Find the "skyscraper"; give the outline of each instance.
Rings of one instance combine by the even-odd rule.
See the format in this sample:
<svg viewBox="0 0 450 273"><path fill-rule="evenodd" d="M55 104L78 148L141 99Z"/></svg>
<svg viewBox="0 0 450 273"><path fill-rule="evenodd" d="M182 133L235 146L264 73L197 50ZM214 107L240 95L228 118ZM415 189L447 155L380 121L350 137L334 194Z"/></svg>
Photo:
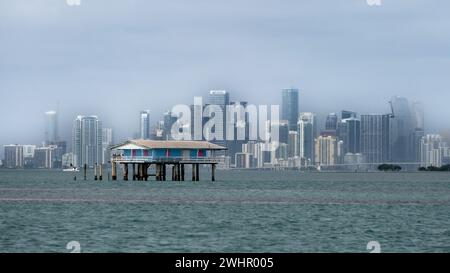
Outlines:
<svg viewBox="0 0 450 273"><path fill-rule="evenodd" d="M413 118L414 128L414 133L412 139L412 145L411 149L414 156L415 162L420 162L421 160L421 141L422 139L425 135L424 113L423 106L422 104L418 102L413 102L411 108Z"/></svg>
<svg viewBox="0 0 450 273"><path fill-rule="evenodd" d="M315 142L315 163L321 166L331 166L337 164L338 149L338 145L337 138L333 136L319 136Z"/></svg>
<svg viewBox="0 0 450 273"><path fill-rule="evenodd" d="M140 112L140 138L143 139L150 139L151 132L150 131L150 110L145 110Z"/></svg>
<svg viewBox="0 0 450 273"><path fill-rule="evenodd" d="M228 154L231 158L231 163L235 165L235 154L242 152L242 144L246 143L249 139L249 115L245 110L247 106L248 102L230 102L229 105L234 106L235 110L228 113L229 116L234 115L233 119L227 120L227 130L227 138L226 145L228 149Z"/></svg>
<svg viewBox="0 0 450 273"><path fill-rule="evenodd" d="M299 156L305 159L310 164L314 164L315 158L315 139L317 135L317 125L316 118L315 114L308 112L300 113L298 125L299 143Z"/></svg>
<svg viewBox="0 0 450 273"><path fill-rule="evenodd" d="M443 141L441 135L427 135L422 138L421 142L420 151L421 158L420 162L422 167L428 167L432 166L437 167L441 167L443 164L443 158L450 150L447 143Z"/></svg>
<svg viewBox="0 0 450 273"><path fill-rule="evenodd" d="M295 157L299 155L298 146L298 132L296 131L289 131L288 144L288 157L291 158Z"/></svg>
<svg viewBox="0 0 450 273"><path fill-rule="evenodd" d="M208 97L207 102L210 105L215 105L219 106L222 110L223 115L222 119L216 119L216 125L214 129L215 131L216 136L217 136L222 139L222 141L218 140L214 141L215 143L224 145L224 141L226 137L226 127L225 129L226 121L226 106L230 104L229 95L228 91L222 90L211 90Z"/></svg>
<svg viewBox="0 0 450 273"><path fill-rule="evenodd" d="M23 168L24 166L24 153L23 146L21 145L5 145L4 148L4 160L3 165L7 168Z"/></svg>
<svg viewBox="0 0 450 273"><path fill-rule="evenodd" d="M224 90L211 90L207 99L207 105L215 105L219 106L222 110L223 118L216 118L216 123L213 130L217 139L211 140L211 142L219 145L227 147L230 151L234 149L228 145L232 143L226 141L227 132L226 131L226 106L230 104L229 93ZM225 151L220 151L215 154L223 156L225 155ZM206 114L208 115L210 114L206 110Z"/></svg>
<svg viewBox="0 0 450 273"><path fill-rule="evenodd" d="M164 113L163 121L164 125L163 139L166 140L171 140L172 138L171 130L174 123L177 122L177 117L173 117L171 111L168 111Z"/></svg>
<svg viewBox="0 0 450 273"><path fill-rule="evenodd" d="M102 163L102 125L97 116L78 116L75 120L73 126L73 153L76 155L78 167L84 166L85 163L90 167L94 167L96 163L98 164Z"/></svg>
<svg viewBox="0 0 450 273"><path fill-rule="evenodd" d="M391 101L393 109L395 116L391 121L390 127L391 141L391 146L392 160L395 162L410 162L415 161L416 154L413 142L415 131L415 116L413 119L411 108L407 99L403 97L394 97Z"/></svg>
<svg viewBox="0 0 450 273"><path fill-rule="evenodd" d="M390 123L391 115L376 115L372 114L370 115L361 115L361 152L365 157L368 163L382 163L391 161L390 142Z"/></svg>
<svg viewBox="0 0 450 273"><path fill-rule="evenodd" d="M297 129L297 125L299 114L299 93L298 89L291 88L289 89L283 89L282 92L282 115L281 119L283 120L287 120L289 124L289 130L292 131L296 131Z"/></svg>
<svg viewBox="0 0 450 273"><path fill-rule="evenodd" d="M352 118L343 119L340 123L339 128L339 136L343 143L343 151L344 155L348 153L357 154L355 153L360 153L361 147L361 121L358 119L352 117Z"/></svg>
<svg viewBox="0 0 450 273"><path fill-rule="evenodd" d="M284 120L280 120L279 123L278 127L279 129L279 142L282 143L287 144L289 140L289 126L288 121Z"/></svg>
<svg viewBox="0 0 450 273"><path fill-rule="evenodd" d="M341 113L341 117L342 121L344 119L353 118L357 118L357 113L352 111L344 110Z"/></svg>
<svg viewBox="0 0 450 273"><path fill-rule="evenodd" d="M338 126L338 116L334 113L330 113L327 117L326 119L325 130L328 131L336 131Z"/></svg>
<svg viewBox="0 0 450 273"><path fill-rule="evenodd" d="M34 167L39 168L51 169L55 167L54 164L56 160L55 155L55 154L57 147L56 145L52 145L44 147L36 148L35 151L34 162L35 160Z"/></svg>
<svg viewBox="0 0 450 273"><path fill-rule="evenodd" d="M106 164L109 160L111 158L110 154L110 150L109 148L114 144L114 140L113 129L111 128L102 128L102 164Z"/></svg>
<svg viewBox="0 0 450 273"><path fill-rule="evenodd" d="M56 111L49 111L45 113L45 143L55 143L57 142L59 137L58 134L58 115Z"/></svg>

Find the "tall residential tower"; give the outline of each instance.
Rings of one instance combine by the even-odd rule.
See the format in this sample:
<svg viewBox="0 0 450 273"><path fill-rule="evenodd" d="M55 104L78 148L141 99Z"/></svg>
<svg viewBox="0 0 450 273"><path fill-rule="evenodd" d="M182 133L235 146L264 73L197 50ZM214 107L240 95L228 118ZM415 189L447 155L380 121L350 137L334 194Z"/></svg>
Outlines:
<svg viewBox="0 0 450 273"><path fill-rule="evenodd" d="M102 124L99 120L97 116L78 116L75 120L73 126L73 152L76 156L77 160L77 166L80 167L85 165L83 164L87 164L87 166L92 167L96 164L101 164L103 159L102 152Z"/></svg>
<svg viewBox="0 0 450 273"><path fill-rule="evenodd" d="M46 144L50 143L54 143L58 142L59 138L58 133L58 115L56 111L49 111L45 113L45 140L44 140Z"/></svg>
<svg viewBox="0 0 450 273"><path fill-rule="evenodd" d="M140 112L140 138L145 140L150 139L150 134L151 136L150 129L150 112L149 110L145 110Z"/></svg>
<svg viewBox="0 0 450 273"><path fill-rule="evenodd" d="M289 124L289 130L292 131L296 131L297 129L297 125L299 114L299 90L294 88L289 88L291 89L283 89L282 92L282 114L281 119L283 120L287 120Z"/></svg>

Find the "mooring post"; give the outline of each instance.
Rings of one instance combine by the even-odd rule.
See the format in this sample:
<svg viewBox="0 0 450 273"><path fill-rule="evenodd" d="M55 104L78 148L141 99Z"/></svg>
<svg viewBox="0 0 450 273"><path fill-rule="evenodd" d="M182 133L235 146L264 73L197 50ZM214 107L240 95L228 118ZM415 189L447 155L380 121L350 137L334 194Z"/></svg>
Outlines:
<svg viewBox="0 0 450 273"><path fill-rule="evenodd" d="M181 164L181 181L185 181L185 165L183 164Z"/></svg>
<svg viewBox="0 0 450 273"><path fill-rule="evenodd" d="M211 169L212 173L212 180L214 183L215 179L215 175L216 165L214 164L210 165L212 166L212 171Z"/></svg>
<svg viewBox="0 0 450 273"><path fill-rule="evenodd" d="M97 163L95 163L94 168L94 180L97 181L98 180L97 171Z"/></svg>
<svg viewBox="0 0 450 273"><path fill-rule="evenodd" d="M142 165L142 181L146 180L146 165L144 162Z"/></svg>
<svg viewBox="0 0 450 273"><path fill-rule="evenodd" d="M84 167L84 180L87 180L87 165L85 162L83 169Z"/></svg>
<svg viewBox="0 0 450 273"><path fill-rule="evenodd" d="M164 162L163 167L163 171L162 169L163 173L163 179L161 180L166 181L166 170L167 172L166 168L166 164Z"/></svg>
<svg viewBox="0 0 450 273"><path fill-rule="evenodd" d="M103 179L103 164L100 164L99 167L99 180L102 181Z"/></svg>
<svg viewBox="0 0 450 273"><path fill-rule="evenodd" d="M148 164L145 163L144 166L144 177L145 181L148 181L148 166L149 168Z"/></svg>
<svg viewBox="0 0 450 273"><path fill-rule="evenodd" d="M199 165L197 162L196 167L196 181L200 181L199 172Z"/></svg>

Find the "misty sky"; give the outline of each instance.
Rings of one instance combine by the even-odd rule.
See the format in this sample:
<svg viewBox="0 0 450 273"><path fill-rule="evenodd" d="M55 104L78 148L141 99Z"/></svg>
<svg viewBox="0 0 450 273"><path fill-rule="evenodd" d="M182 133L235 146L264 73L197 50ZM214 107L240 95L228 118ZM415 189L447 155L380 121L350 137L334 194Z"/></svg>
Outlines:
<svg viewBox="0 0 450 273"><path fill-rule="evenodd" d="M70 140L72 121L78 114L97 114L107 127L114 127L118 139L131 136L138 130L138 112L143 109L151 109L152 123L159 119L163 111L178 103L193 104L193 95L206 95L209 89L227 89L234 100L242 100L257 104L279 104L281 99L281 89L292 86L300 89L300 110L320 113L337 112L345 108L363 113L389 113L388 101L393 94L424 102L428 132L450 127L450 15L450 0L384 0L382 7L369 7L364 0L160 0L81 0L81 6L73 7L67 5L65 0L0 0L0 144L23 143L39 144L44 138L44 111L55 109L58 101L60 105L60 133L66 140Z"/></svg>

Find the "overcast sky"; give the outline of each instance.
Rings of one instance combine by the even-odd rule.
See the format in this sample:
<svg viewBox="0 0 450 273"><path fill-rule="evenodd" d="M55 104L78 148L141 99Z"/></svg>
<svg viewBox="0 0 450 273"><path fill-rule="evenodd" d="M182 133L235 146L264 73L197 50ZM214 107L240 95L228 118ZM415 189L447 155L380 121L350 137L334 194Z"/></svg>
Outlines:
<svg viewBox="0 0 450 273"><path fill-rule="evenodd" d="M77 114L98 115L105 125L114 128L118 138L131 136L138 130L138 112L142 109L150 109L153 123L159 119L163 111L178 103L193 104L193 95L206 95L209 89L227 89L234 100L244 100L256 104L279 104L281 99L281 88L294 86L300 89L300 111L312 111L322 114L347 109L365 113L389 113L388 101L392 95L406 96L411 101L422 101L425 107L428 132L450 127L450 15L450 0L383 0L383 6L371 7L363 0L90 0L81 0L81 6L68 6L65 0L0 0L0 144L19 143L40 143L44 136L44 111L55 109L59 101L61 116L61 136L70 141L72 121Z"/></svg>

